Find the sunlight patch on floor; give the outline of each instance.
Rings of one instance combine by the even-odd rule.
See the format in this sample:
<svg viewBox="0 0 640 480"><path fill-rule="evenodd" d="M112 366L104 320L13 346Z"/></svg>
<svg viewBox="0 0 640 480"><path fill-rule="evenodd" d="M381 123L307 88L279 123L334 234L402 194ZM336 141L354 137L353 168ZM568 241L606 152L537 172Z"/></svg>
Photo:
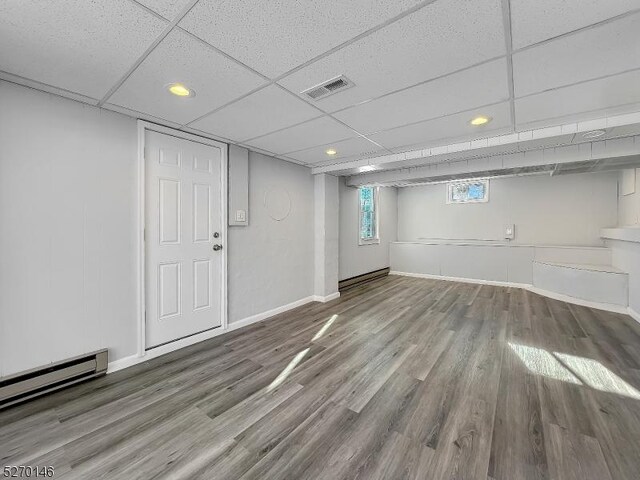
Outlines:
<svg viewBox="0 0 640 480"><path fill-rule="evenodd" d="M509 346L520 359L530 372L535 374L579 385L586 385L594 389L640 400L640 392L598 361L591 359L558 352L549 352L540 348L516 344L508 342Z"/></svg>
<svg viewBox="0 0 640 480"><path fill-rule="evenodd" d="M266 387L267 392L271 391L283 382L290 374L293 370L304 357L308 352L311 348L306 348L295 355L293 359L289 363L278 376L274 379L272 383Z"/></svg>
<svg viewBox="0 0 640 480"><path fill-rule="evenodd" d="M511 348L530 371L535 374L542 375L546 377L563 381L580 385L582 382L556 359L552 354L544 350L538 348L523 345L508 343Z"/></svg>
<svg viewBox="0 0 640 480"><path fill-rule="evenodd" d="M334 314L323 326L315 335L312 339L312 341L315 341L321 338L335 321L338 317L338 315Z"/></svg>
<svg viewBox="0 0 640 480"><path fill-rule="evenodd" d="M640 392L630 385L617 375L599 362L595 360L562 353L554 352L554 355L578 376L586 384L597 390L603 391L625 396L636 399L640 399Z"/></svg>

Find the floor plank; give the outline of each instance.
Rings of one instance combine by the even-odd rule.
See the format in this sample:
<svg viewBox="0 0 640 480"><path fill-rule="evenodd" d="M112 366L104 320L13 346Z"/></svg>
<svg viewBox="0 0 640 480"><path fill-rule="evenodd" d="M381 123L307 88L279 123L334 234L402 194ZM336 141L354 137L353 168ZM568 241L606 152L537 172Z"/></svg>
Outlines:
<svg viewBox="0 0 640 480"><path fill-rule="evenodd" d="M0 463L5 466L24 463L55 466L56 478L201 479L490 479L638 479L640 461L640 326L633 318L549 299L520 289L393 276L389 276L351 289L332 302L308 304L263 321L116 373L11 408L0 411Z"/></svg>

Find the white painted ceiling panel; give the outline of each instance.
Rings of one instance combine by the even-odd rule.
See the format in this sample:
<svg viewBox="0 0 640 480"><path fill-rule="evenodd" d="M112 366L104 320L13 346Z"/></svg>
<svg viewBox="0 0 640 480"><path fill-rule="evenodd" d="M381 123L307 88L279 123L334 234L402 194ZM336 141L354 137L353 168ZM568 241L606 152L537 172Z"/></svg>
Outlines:
<svg viewBox="0 0 640 480"><path fill-rule="evenodd" d="M371 135L371 139L389 149L400 149L405 146L418 144L425 145L442 140L443 144L466 140L481 138L493 135L495 131L510 127L510 109L508 101L493 106L482 108L472 112L461 113L401 127ZM485 126L475 127L468 122L477 115L483 115L491 117L492 121Z"/></svg>
<svg viewBox="0 0 640 480"><path fill-rule="evenodd" d="M403 19L388 26L286 77L279 82L295 93L299 93L325 80L344 74L355 83L355 87L317 101L318 107L330 112L454 71L505 54L505 45L500 0L473 2L466 0L450 0L436 2Z"/></svg>
<svg viewBox="0 0 640 480"><path fill-rule="evenodd" d="M513 61L515 93L516 97L617 73L633 68L640 68L640 13L619 20L586 30L568 37L564 37L536 47L514 54Z"/></svg>
<svg viewBox="0 0 640 480"><path fill-rule="evenodd" d="M269 133L322 115L318 110L275 85L271 85L211 114L195 122L191 126L203 131L240 141Z"/></svg>
<svg viewBox="0 0 640 480"><path fill-rule="evenodd" d="M109 100L110 103L127 107L181 124L185 124L230 101L264 83L262 78L234 62L198 40L179 30L173 30L131 75ZM196 96L192 98L182 98L171 95L166 89L166 85L180 81L196 91Z"/></svg>
<svg viewBox="0 0 640 480"><path fill-rule="evenodd" d="M244 142L249 145L264 149L279 154L285 154L311 147L354 137L357 135L355 132L329 117L322 117L299 125Z"/></svg>
<svg viewBox="0 0 640 480"><path fill-rule="evenodd" d="M76 0L59 1L10 0L0 2L0 69L21 76L97 99L102 98L108 91L127 71L153 42L166 26L165 22L127 0L98 1Z"/></svg>
<svg viewBox="0 0 640 480"><path fill-rule="evenodd" d="M217 0L201 0L181 22L180 26L269 77L273 78L313 58L420 3L418 0L354 0L337 2L333 0L273 0L266 2L251 0L236 0L232 2L221 2Z"/></svg>
<svg viewBox="0 0 640 480"><path fill-rule="evenodd" d="M444 77L420 85L334 114L338 118L361 133L370 133L475 108L481 106L506 100L509 96L507 84L507 68L505 59L500 59L467 70Z"/></svg>
<svg viewBox="0 0 640 480"><path fill-rule="evenodd" d="M554 123L561 121L577 121L585 118L583 112L593 112L591 117L596 117L608 113L609 108L621 105L640 102L640 70L579 84L530 96L515 101L516 119L518 125L544 120L554 119Z"/></svg>
<svg viewBox="0 0 640 480"><path fill-rule="evenodd" d="M172 21L192 0L134 0L161 15L165 18Z"/></svg>
<svg viewBox="0 0 640 480"><path fill-rule="evenodd" d="M384 149L362 137L356 137L346 140L327 144L300 151L286 154L289 157L301 161L308 164L331 163L338 163L341 159L345 159L369 155L379 152ZM325 153L328 148L334 148L337 152L335 156L330 156Z"/></svg>
<svg viewBox="0 0 640 480"><path fill-rule="evenodd" d="M555 37L631 11L640 8L639 0L510 0L511 10L513 48L517 49Z"/></svg>

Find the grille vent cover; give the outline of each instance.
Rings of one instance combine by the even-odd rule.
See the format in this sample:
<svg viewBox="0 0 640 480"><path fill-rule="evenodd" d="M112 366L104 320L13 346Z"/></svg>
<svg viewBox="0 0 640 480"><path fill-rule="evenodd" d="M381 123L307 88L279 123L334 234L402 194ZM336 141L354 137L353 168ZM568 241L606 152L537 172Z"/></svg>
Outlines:
<svg viewBox="0 0 640 480"><path fill-rule="evenodd" d="M301 92L302 95L305 95L314 100L318 100L326 97L330 95L354 86L353 82L343 75L336 77Z"/></svg>

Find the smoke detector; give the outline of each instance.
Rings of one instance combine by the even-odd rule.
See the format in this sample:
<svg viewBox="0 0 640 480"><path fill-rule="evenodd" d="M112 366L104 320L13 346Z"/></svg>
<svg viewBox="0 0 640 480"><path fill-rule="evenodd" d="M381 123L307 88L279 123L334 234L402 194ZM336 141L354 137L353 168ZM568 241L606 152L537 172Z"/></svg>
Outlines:
<svg viewBox="0 0 640 480"><path fill-rule="evenodd" d="M354 83L345 76L342 75L326 81L301 92L301 95L304 95L314 100L318 100L338 92L354 86Z"/></svg>

